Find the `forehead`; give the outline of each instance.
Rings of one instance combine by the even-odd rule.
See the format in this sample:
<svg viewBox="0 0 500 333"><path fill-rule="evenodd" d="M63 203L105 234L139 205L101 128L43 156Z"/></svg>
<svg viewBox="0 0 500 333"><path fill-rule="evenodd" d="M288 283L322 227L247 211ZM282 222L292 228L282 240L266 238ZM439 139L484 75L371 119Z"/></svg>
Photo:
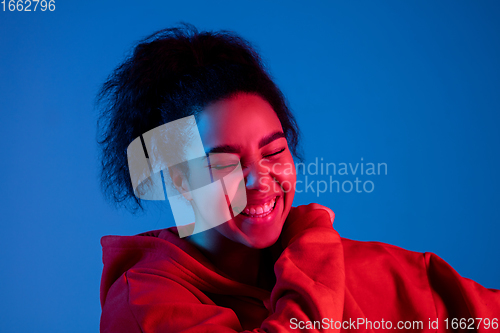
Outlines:
<svg viewBox="0 0 500 333"><path fill-rule="evenodd" d="M244 146L257 144L262 137L279 131L283 131L281 124L276 114L269 103L259 96L254 94L241 93L230 98L213 103L206 107L201 113L198 119L198 126L203 144L205 148L209 148L223 144Z"/></svg>

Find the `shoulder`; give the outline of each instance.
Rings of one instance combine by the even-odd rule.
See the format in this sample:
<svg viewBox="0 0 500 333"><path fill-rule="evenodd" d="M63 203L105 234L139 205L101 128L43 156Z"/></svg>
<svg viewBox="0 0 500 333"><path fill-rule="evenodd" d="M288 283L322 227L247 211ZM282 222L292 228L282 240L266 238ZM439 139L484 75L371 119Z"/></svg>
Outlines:
<svg viewBox="0 0 500 333"><path fill-rule="evenodd" d="M424 258L426 254L424 253L412 251L393 245L375 241L361 241L353 240L341 237L342 244L344 249L345 261L360 263L361 262L367 262L376 263L373 259L382 260L387 260L403 264L409 262L413 264L417 261L424 267L425 265Z"/></svg>
<svg viewBox="0 0 500 333"><path fill-rule="evenodd" d="M101 242L103 250L103 269L101 281L101 304L104 304L108 292L112 285L116 282L128 272L132 271L154 271L168 273L173 276L182 276L184 272L189 270L190 266L207 265L203 256L186 241L178 237L176 228L170 228L168 229L156 230L143 233L133 236L106 236L102 237Z"/></svg>
<svg viewBox="0 0 500 333"><path fill-rule="evenodd" d="M384 243L371 241L359 241L341 238L344 254L344 262L346 273L346 280L351 282L363 280L369 285L385 286L397 283L401 285L411 285L420 289L429 290L429 285L427 275L428 270L425 253L416 252L407 250L400 247Z"/></svg>
<svg viewBox="0 0 500 333"><path fill-rule="evenodd" d="M488 289L467 278L462 277L445 261L436 254L427 252L423 253L406 250L400 247L379 242L370 242L358 241L342 238L346 278L346 287L358 304L363 304L365 308L374 307L366 302L377 300L377 309L372 311L389 311L405 309L410 313L424 313L428 315L455 316L459 318L467 318L474 315L479 317L492 314L500 310L500 291Z"/></svg>

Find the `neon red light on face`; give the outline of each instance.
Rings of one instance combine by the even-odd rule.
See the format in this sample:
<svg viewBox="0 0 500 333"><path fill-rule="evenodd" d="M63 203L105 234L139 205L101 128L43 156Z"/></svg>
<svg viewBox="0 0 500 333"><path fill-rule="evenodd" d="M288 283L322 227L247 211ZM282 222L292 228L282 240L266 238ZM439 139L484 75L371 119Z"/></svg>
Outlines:
<svg viewBox="0 0 500 333"><path fill-rule="evenodd" d="M245 181L247 204L244 211L225 223L215 228L222 235L232 240L253 248L263 248L272 245L278 238L293 201L296 176L293 158L287 144L280 121L269 103L258 95L242 93L230 98L214 103L205 108L201 114L197 123L205 151L211 153L222 153L234 156L241 164ZM219 171L224 169L226 165L222 163ZM271 211L269 206L274 202Z"/></svg>

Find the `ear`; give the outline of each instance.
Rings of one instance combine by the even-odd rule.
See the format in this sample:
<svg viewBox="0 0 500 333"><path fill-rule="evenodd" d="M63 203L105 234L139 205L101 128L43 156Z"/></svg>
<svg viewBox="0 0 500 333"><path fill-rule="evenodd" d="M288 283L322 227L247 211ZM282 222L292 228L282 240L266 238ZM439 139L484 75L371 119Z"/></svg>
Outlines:
<svg viewBox="0 0 500 333"><path fill-rule="evenodd" d="M187 179L185 172L184 172L180 169L179 168L174 166L168 169L171 178L175 187L179 192L179 193L183 195L186 200L191 201L192 199L188 180Z"/></svg>

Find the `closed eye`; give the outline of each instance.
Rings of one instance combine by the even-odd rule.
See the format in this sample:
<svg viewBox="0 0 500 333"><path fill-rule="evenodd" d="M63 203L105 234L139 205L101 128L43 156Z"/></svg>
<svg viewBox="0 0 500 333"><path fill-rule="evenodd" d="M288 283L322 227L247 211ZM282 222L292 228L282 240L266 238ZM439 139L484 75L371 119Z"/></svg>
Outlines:
<svg viewBox="0 0 500 333"><path fill-rule="evenodd" d="M211 165L210 168L213 169L218 170L222 170L228 168L233 168L237 166L237 164L233 164L229 165Z"/></svg>
<svg viewBox="0 0 500 333"><path fill-rule="evenodd" d="M286 148L284 148L278 151L264 156L265 157L267 158L270 157L277 155L285 151Z"/></svg>

